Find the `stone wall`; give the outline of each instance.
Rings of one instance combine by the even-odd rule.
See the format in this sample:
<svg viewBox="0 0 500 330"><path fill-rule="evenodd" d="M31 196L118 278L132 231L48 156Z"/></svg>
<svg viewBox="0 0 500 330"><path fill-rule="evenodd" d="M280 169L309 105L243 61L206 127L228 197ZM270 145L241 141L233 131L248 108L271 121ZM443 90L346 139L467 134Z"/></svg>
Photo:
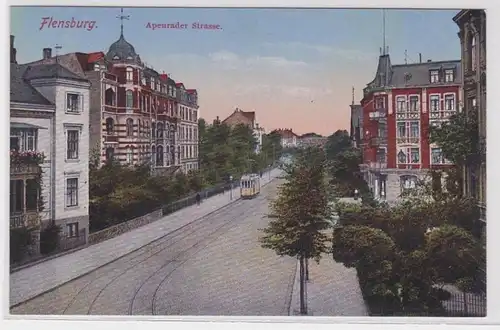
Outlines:
<svg viewBox="0 0 500 330"><path fill-rule="evenodd" d="M94 233L90 233L88 240L88 244L93 244L101 242L112 238L155 221L159 219L163 216L161 209L139 217L116 225Z"/></svg>

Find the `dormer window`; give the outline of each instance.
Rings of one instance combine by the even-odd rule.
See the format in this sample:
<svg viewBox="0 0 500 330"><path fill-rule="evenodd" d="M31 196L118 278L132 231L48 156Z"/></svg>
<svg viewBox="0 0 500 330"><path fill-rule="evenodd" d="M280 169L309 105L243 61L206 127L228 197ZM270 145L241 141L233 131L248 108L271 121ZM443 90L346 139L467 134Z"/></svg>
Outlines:
<svg viewBox="0 0 500 330"><path fill-rule="evenodd" d="M134 59L130 56L126 58L128 59L126 60L132 60Z"/></svg>
<svg viewBox="0 0 500 330"><path fill-rule="evenodd" d="M375 101L376 109L384 109L385 107L385 98L383 97L377 97Z"/></svg>
<svg viewBox="0 0 500 330"><path fill-rule="evenodd" d="M100 71L100 66L97 62L95 65L94 63L94 71Z"/></svg>
<svg viewBox="0 0 500 330"><path fill-rule="evenodd" d="M119 56L115 55L113 58L113 60L118 60L121 58Z"/></svg>
<svg viewBox="0 0 500 330"><path fill-rule="evenodd" d="M445 71L445 82L453 82L454 80L454 71L450 69Z"/></svg>
<svg viewBox="0 0 500 330"><path fill-rule="evenodd" d="M431 70L430 73L430 82L433 83L438 83L439 81L439 71L437 70Z"/></svg>
<svg viewBox="0 0 500 330"><path fill-rule="evenodd" d="M155 82L154 78L151 78L151 81L150 86L153 91L155 88Z"/></svg>

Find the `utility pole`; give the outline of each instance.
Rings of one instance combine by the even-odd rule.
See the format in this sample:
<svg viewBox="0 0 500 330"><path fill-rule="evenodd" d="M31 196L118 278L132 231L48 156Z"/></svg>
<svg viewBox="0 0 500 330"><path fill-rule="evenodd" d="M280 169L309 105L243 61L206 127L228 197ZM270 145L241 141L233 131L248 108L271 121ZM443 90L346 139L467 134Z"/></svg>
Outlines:
<svg viewBox="0 0 500 330"><path fill-rule="evenodd" d="M405 64L407 64L407 60L408 56L407 54L407 50L405 48L404 57Z"/></svg>

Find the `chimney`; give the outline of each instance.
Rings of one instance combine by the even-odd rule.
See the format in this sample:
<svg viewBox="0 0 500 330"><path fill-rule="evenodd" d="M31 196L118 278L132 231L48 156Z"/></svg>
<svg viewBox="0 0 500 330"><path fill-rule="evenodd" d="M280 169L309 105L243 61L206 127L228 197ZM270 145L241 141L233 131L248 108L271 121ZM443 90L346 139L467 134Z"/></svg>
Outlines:
<svg viewBox="0 0 500 330"><path fill-rule="evenodd" d="M14 35L10 35L10 63L14 63L17 64L16 55L17 51L14 47L14 39L15 39Z"/></svg>
<svg viewBox="0 0 500 330"><path fill-rule="evenodd" d="M419 63L422 63L422 53L419 53Z"/></svg>
<svg viewBox="0 0 500 330"><path fill-rule="evenodd" d="M43 59L47 59L52 57L52 49L50 48L44 48L43 51Z"/></svg>

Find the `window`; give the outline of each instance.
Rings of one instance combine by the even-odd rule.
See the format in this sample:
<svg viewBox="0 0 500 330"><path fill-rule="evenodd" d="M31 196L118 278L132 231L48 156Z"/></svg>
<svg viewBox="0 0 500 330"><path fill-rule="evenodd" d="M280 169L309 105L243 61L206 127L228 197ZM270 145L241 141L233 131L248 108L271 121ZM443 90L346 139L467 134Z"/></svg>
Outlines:
<svg viewBox="0 0 500 330"><path fill-rule="evenodd" d="M138 119L138 136L141 136L142 132L142 123L140 119Z"/></svg>
<svg viewBox="0 0 500 330"><path fill-rule="evenodd" d="M114 160L114 148L110 147L108 147L107 149L106 147L105 153L106 161L110 162Z"/></svg>
<svg viewBox="0 0 500 330"><path fill-rule="evenodd" d="M94 63L94 71L100 71L100 66L97 62L95 65Z"/></svg>
<svg viewBox="0 0 500 330"><path fill-rule="evenodd" d="M398 112L402 112L406 111L406 97L404 96L397 96L396 99L396 111Z"/></svg>
<svg viewBox="0 0 500 330"><path fill-rule="evenodd" d="M440 105L439 107L440 100L440 96L438 95L431 95L430 98L431 111L439 111Z"/></svg>
<svg viewBox="0 0 500 330"><path fill-rule="evenodd" d="M131 147L128 147L127 150L127 162L128 164L132 164L133 162L133 151Z"/></svg>
<svg viewBox="0 0 500 330"><path fill-rule="evenodd" d="M25 187L24 180L10 180L10 215L14 214L24 212Z"/></svg>
<svg viewBox="0 0 500 330"><path fill-rule="evenodd" d="M149 127L149 122L146 121L145 124L145 135L148 136L149 136L150 132L151 134Z"/></svg>
<svg viewBox="0 0 500 330"><path fill-rule="evenodd" d="M128 83L132 83L133 81L133 69L131 67L127 67L126 72L126 80Z"/></svg>
<svg viewBox="0 0 500 330"><path fill-rule="evenodd" d="M163 138L163 125L162 123L158 123L157 126L157 134L158 138Z"/></svg>
<svg viewBox="0 0 500 330"><path fill-rule="evenodd" d="M158 146L157 149L156 160L157 166L164 166L163 148L162 146Z"/></svg>
<svg viewBox="0 0 500 330"><path fill-rule="evenodd" d="M419 122L410 122L410 137L419 137Z"/></svg>
<svg viewBox="0 0 500 330"><path fill-rule="evenodd" d="M35 151L37 146L37 129L23 129L11 128L10 133L10 149L18 151Z"/></svg>
<svg viewBox="0 0 500 330"><path fill-rule="evenodd" d="M414 189L416 186L417 181L417 177L415 176L402 176L400 177L401 189L401 193L410 189Z"/></svg>
<svg viewBox="0 0 500 330"><path fill-rule="evenodd" d="M132 108L133 106L133 92L131 90L127 90L126 95L126 107L128 108Z"/></svg>
<svg viewBox="0 0 500 330"><path fill-rule="evenodd" d="M471 35L471 40L470 53L471 69L474 71L475 71L477 67L476 46L476 40L475 36Z"/></svg>
<svg viewBox="0 0 500 330"><path fill-rule="evenodd" d="M66 181L66 206L69 207L78 206L78 178L68 178Z"/></svg>
<svg viewBox="0 0 500 330"><path fill-rule="evenodd" d="M112 118L107 118L106 121L106 132L108 135L112 135L114 132L114 122Z"/></svg>
<svg viewBox="0 0 500 330"><path fill-rule="evenodd" d="M26 210L29 211L34 211L38 210L38 202L40 195L40 190L36 181L36 180L32 179L28 179L27 181L26 179Z"/></svg>
<svg viewBox="0 0 500 330"><path fill-rule="evenodd" d="M446 162L442 154L442 152L441 148L431 148L431 164L445 164Z"/></svg>
<svg viewBox="0 0 500 330"><path fill-rule="evenodd" d="M151 127L151 132L152 138L156 138L156 123L154 122L152 122Z"/></svg>
<svg viewBox="0 0 500 330"><path fill-rule="evenodd" d="M415 95L413 95L409 97L409 101L410 111L419 111L419 96Z"/></svg>
<svg viewBox="0 0 500 330"><path fill-rule="evenodd" d="M66 225L67 231L67 236L68 238L77 237L78 235L78 222L74 222L76 223L70 223Z"/></svg>
<svg viewBox="0 0 500 330"><path fill-rule="evenodd" d="M449 110L454 111L455 109L455 94L446 94L445 97L445 110Z"/></svg>
<svg viewBox="0 0 500 330"><path fill-rule="evenodd" d="M150 83L150 87L153 91L155 88L155 80L152 76Z"/></svg>
<svg viewBox="0 0 500 330"><path fill-rule="evenodd" d="M406 137L406 126L405 122L398 122L397 125L397 137Z"/></svg>
<svg viewBox="0 0 500 330"><path fill-rule="evenodd" d="M452 70L445 70L445 82L453 82L454 80L454 71Z"/></svg>
<svg viewBox="0 0 500 330"><path fill-rule="evenodd" d="M112 88L108 88L105 92L105 105L114 106L115 104L115 93Z"/></svg>
<svg viewBox="0 0 500 330"><path fill-rule="evenodd" d="M155 166L156 150L155 146L151 146L151 153L150 157L152 166Z"/></svg>
<svg viewBox="0 0 500 330"><path fill-rule="evenodd" d="M67 103L66 108L67 108L67 112L76 113L80 112L80 94L68 93L66 103Z"/></svg>
<svg viewBox="0 0 500 330"><path fill-rule="evenodd" d="M67 159L78 159L79 157L79 130L68 130L67 133Z"/></svg>
<svg viewBox="0 0 500 330"><path fill-rule="evenodd" d="M375 106L376 110L380 109L384 109L385 107L385 98L383 97L377 97L375 100Z"/></svg>
<svg viewBox="0 0 500 330"><path fill-rule="evenodd" d="M434 70L430 71L430 82L433 83L438 83L439 81L439 71L437 70Z"/></svg>
<svg viewBox="0 0 500 330"><path fill-rule="evenodd" d="M411 163L415 164L416 163L420 163L420 157L419 148L411 148Z"/></svg>
<svg viewBox="0 0 500 330"><path fill-rule="evenodd" d="M133 125L133 120L132 118L128 118L126 122L126 133L128 137L134 136L133 135L134 128Z"/></svg>

